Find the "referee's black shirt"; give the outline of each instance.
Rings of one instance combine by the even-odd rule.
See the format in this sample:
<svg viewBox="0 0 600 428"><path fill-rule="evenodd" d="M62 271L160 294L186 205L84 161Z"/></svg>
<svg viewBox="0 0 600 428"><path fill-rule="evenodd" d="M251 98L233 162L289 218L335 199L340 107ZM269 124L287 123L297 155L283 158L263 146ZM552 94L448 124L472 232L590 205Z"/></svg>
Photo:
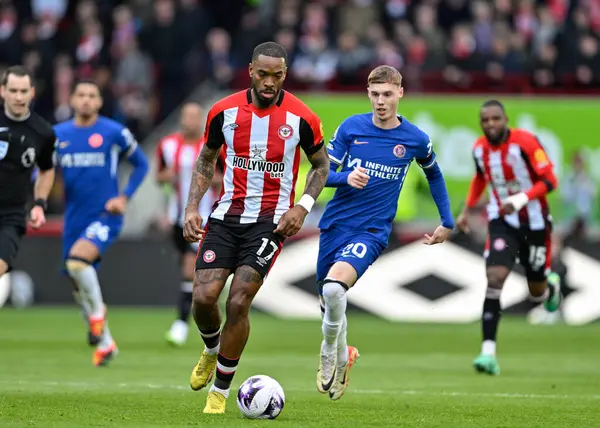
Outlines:
<svg viewBox="0 0 600 428"><path fill-rule="evenodd" d="M56 139L52 126L42 118L34 112L30 112L28 116L21 120L14 120L6 116L4 108L0 104L0 213L25 211L25 206L31 195L33 185L32 180L32 172L36 164L43 171L53 168L53 155Z"/></svg>

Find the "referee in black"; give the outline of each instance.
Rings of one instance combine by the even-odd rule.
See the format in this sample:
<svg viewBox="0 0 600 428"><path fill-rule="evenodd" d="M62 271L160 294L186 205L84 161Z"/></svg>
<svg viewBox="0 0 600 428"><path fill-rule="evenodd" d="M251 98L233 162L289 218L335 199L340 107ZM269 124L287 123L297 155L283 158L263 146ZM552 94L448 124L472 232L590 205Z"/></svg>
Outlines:
<svg viewBox="0 0 600 428"><path fill-rule="evenodd" d="M52 126L38 115L30 110L30 104L35 94L32 75L25 67L17 65L8 68L0 78L0 96L4 102L0 114L0 277L9 270L17 254L20 241L26 230L27 211L26 206L31 194L32 176L35 166L39 168L33 191L35 202L29 213L29 223L34 228L38 228L45 224L46 201L53 185L55 176L53 158L56 139Z"/></svg>

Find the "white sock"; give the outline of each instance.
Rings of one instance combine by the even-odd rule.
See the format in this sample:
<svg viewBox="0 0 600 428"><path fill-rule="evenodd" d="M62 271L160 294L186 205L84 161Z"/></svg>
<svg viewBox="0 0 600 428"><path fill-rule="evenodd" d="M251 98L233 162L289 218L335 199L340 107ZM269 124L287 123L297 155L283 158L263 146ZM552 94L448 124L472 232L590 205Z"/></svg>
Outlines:
<svg viewBox="0 0 600 428"><path fill-rule="evenodd" d="M347 318L344 314L342 325L337 339L337 365L342 368L348 361L347 331Z"/></svg>
<svg viewBox="0 0 600 428"><path fill-rule="evenodd" d="M212 391L217 392L221 394L226 398L228 397L230 389L224 389L218 388L213 384L210 389L210 391Z"/></svg>
<svg viewBox="0 0 600 428"><path fill-rule="evenodd" d="M208 348L205 344L205 352L209 355L213 356L218 354L220 349L220 340L215 347L211 348ZM214 337L221 334L221 330L219 328L219 330L213 333L207 334L205 334L200 331L199 332L202 338L209 338Z"/></svg>
<svg viewBox="0 0 600 428"><path fill-rule="evenodd" d="M325 304L325 314L322 323L322 330L324 337L322 348L322 352L329 354L337 351L337 342L340 331L341 331L347 305L346 290L342 285L336 282L327 282L323 287L322 293Z"/></svg>
<svg viewBox="0 0 600 428"><path fill-rule="evenodd" d="M495 356L496 354L496 342L491 340L484 340L482 344L482 349L481 353L485 355L490 355Z"/></svg>
<svg viewBox="0 0 600 428"><path fill-rule="evenodd" d="M78 288L85 296L90 306L90 311L89 316L96 318L103 318L105 309L100 286L96 270L93 266L89 265L81 269L70 269L69 273L76 283Z"/></svg>
<svg viewBox="0 0 600 428"><path fill-rule="evenodd" d="M549 288L546 288L541 296L534 296L530 295L529 298L530 301L535 302L537 303L546 301L548 299L550 292Z"/></svg>
<svg viewBox="0 0 600 428"><path fill-rule="evenodd" d="M73 295L75 299L76 302L80 305L81 309L81 313L82 317L86 323L87 325L89 322L89 318L91 310L91 307L85 296L79 291L73 291Z"/></svg>
<svg viewBox="0 0 600 428"><path fill-rule="evenodd" d="M101 350L104 350L112 346L112 345L114 341L109 329L107 320L105 320L104 325L103 333L100 341L97 347Z"/></svg>
<svg viewBox="0 0 600 428"><path fill-rule="evenodd" d="M220 342L216 347L212 348L207 348L205 345L205 352L209 355L213 356L218 354L220 349Z"/></svg>

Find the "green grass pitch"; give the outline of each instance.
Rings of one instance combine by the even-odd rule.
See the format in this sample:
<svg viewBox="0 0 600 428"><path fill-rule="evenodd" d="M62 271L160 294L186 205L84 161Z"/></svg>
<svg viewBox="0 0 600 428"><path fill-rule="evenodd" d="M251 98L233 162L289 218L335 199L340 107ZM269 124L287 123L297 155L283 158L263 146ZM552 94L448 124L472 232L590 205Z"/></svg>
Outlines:
<svg viewBox="0 0 600 428"><path fill-rule="evenodd" d="M276 421L252 421L243 419L236 406L233 388L226 415L202 415L206 392L192 392L187 381L201 349L201 339L193 334L182 349L170 349L162 339L174 312L170 310L113 309L110 313L111 328L120 348L120 355L109 368L94 368L91 364L91 350L85 343L85 332L77 309L35 309L24 310L0 309L0 427L67 427L109 426L146 427L156 426L245 427L261 426L318 427L350 426L355 427L600 427L600 323L579 327L555 326L531 327L521 319L505 317L500 327L499 355L502 373L498 378L475 374L470 363L479 350L479 325L393 324L367 316L349 315L349 342L359 348L362 356L352 372L350 386L340 401L333 402L316 391L315 384L320 338L320 323L313 321L285 321L253 313L251 337L234 380L234 388L252 374L268 374L281 382L288 399L283 412Z"/></svg>

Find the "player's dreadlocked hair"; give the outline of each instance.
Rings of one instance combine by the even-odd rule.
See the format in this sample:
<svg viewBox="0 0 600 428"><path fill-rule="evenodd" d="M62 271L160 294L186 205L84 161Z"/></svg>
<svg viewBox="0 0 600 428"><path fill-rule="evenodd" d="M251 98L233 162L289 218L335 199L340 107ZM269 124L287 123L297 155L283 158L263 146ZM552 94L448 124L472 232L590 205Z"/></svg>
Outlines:
<svg viewBox="0 0 600 428"><path fill-rule="evenodd" d="M504 112L505 112L505 108L503 104L498 100L494 99L489 99L491 100L488 100L482 104L481 108L492 107L498 107Z"/></svg>
<svg viewBox="0 0 600 428"><path fill-rule="evenodd" d="M371 71L368 77L368 84L379 84L388 83L400 86L402 81L402 76L400 72L392 66L386 65L382 65L377 67Z"/></svg>
<svg viewBox="0 0 600 428"><path fill-rule="evenodd" d="M283 58L287 66L288 60L288 56L286 50L280 45L274 42L265 42L256 46L253 52L252 61L256 60L259 55L269 56L275 58Z"/></svg>

